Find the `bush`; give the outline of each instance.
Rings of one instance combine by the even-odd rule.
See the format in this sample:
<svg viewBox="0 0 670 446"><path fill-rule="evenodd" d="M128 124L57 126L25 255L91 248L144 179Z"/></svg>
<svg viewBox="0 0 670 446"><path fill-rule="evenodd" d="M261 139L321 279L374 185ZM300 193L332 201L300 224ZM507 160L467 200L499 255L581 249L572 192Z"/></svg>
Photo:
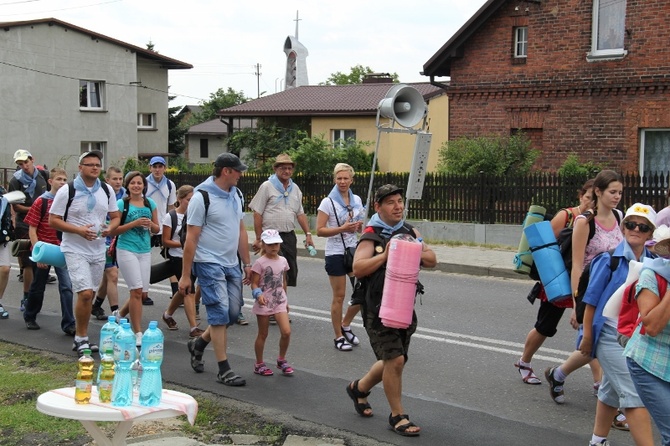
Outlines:
<svg viewBox="0 0 670 446"><path fill-rule="evenodd" d="M576 154L572 153L567 157L562 166L558 169L558 173L563 177L568 178L572 177L587 178L593 178L602 170L602 166L598 165L591 161L588 161L584 163L581 162Z"/></svg>

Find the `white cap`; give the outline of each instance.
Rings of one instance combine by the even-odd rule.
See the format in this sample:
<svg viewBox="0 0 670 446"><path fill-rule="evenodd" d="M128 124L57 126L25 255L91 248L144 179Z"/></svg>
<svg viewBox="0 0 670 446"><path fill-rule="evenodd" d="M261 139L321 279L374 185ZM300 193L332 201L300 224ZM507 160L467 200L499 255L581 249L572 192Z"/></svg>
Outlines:
<svg viewBox="0 0 670 446"><path fill-rule="evenodd" d="M264 243L269 244L282 243L283 241L277 230L271 229L269 229L264 231L261 235L261 239Z"/></svg>

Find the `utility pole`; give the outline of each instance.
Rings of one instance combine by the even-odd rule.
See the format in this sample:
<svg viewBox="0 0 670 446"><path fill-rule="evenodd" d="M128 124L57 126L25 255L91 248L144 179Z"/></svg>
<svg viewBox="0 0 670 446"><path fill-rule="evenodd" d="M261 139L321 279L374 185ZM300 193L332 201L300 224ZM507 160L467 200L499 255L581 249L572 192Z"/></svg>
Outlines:
<svg viewBox="0 0 670 446"><path fill-rule="evenodd" d="M257 63L256 66L256 70L255 74L257 78L257 98L261 97L260 96L260 74L261 76L260 70L261 64Z"/></svg>

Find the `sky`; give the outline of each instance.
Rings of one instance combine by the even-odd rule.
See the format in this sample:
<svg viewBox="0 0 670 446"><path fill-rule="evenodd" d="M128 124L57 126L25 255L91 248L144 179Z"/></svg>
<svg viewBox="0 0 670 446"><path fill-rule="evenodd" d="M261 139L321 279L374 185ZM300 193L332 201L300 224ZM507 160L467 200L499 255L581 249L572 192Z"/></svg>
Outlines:
<svg viewBox="0 0 670 446"><path fill-rule="evenodd" d="M283 91L286 56L283 49L285 38L296 33L296 12L299 16L298 40L308 49L307 67L310 86L322 83L334 72L349 73L352 66L359 65L368 66L376 72L398 73L400 82L427 82L430 78L420 75L424 65L457 30L484 4L486 0L389 0L382 2L359 0L320 1L312 0L194 0L186 1L164 0L0 0L0 23L52 17L142 48L152 41L155 50L165 56L191 64L195 68L187 70L169 70L170 94L176 96L169 106L199 105L220 88L241 91L250 99Z"/></svg>

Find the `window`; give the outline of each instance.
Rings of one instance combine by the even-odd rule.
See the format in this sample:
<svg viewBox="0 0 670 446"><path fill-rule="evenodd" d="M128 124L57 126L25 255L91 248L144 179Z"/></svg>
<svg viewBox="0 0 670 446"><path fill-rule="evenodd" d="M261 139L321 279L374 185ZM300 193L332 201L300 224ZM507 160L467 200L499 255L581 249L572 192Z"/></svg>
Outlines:
<svg viewBox="0 0 670 446"><path fill-rule="evenodd" d="M591 51L587 56L587 60L618 59L623 58L627 53L624 49L625 26L626 10L626 0L593 0L593 9L592 40Z"/></svg>
<svg viewBox="0 0 670 446"><path fill-rule="evenodd" d="M664 174L670 171L670 129L646 129L641 131L640 146L640 172L642 175L655 172Z"/></svg>
<svg viewBox="0 0 670 446"><path fill-rule="evenodd" d="M339 142L341 146L345 141L350 139L355 140L356 138L356 130L334 129L336 130L332 130L332 141L334 144Z"/></svg>
<svg viewBox="0 0 670 446"><path fill-rule="evenodd" d="M104 169L105 164L105 160L107 156L106 151L106 142L102 142L98 141L99 142L89 141L82 141L80 145L80 154L91 151L96 150L102 152L103 156L102 164Z"/></svg>
<svg viewBox="0 0 670 446"><path fill-rule="evenodd" d="M524 26L525 27L516 27L514 31L514 58L527 58L527 49L528 37L527 39L528 28Z"/></svg>
<svg viewBox="0 0 670 446"><path fill-rule="evenodd" d="M137 124L139 129L156 129L155 121L156 113L138 113Z"/></svg>
<svg viewBox="0 0 670 446"><path fill-rule="evenodd" d="M79 92L79 103L81 109L98 110L102 110L104 107L104 82L100 81L92 81L80 80L79 83L80 87Z"/></svg>
<svg viewBox="0 0 670 446"><path fill-rule="evenodd" d="M208 145L209 140L205 138L201 139L200 140L200 158L209 158L209 154Z"/></svg>

